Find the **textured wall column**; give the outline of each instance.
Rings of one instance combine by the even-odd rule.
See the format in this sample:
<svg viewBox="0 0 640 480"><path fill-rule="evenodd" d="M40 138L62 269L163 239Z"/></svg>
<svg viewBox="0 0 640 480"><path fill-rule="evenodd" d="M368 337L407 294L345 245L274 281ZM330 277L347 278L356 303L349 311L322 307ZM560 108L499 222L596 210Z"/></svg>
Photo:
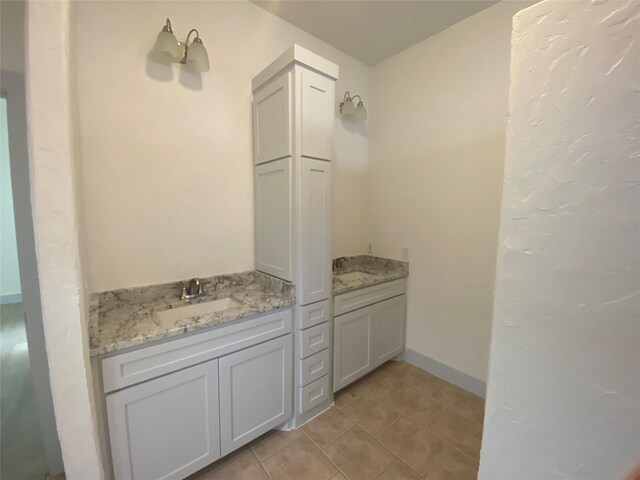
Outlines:
<svg viewBox="0 0 640 480"><path fill-rule="evenodd" d="M69 71L69 1L63 0L54 2L29 2L27 6L26 83L27 117L32 206L44 328L51 385L58 434L61 445L66 476L68 480L98 480L105 477L100 459L96 427L97 423L93 404L86 318L85 297L79 241L80 233L75 181L76 172L73 155L71 101Z"/></svg>
<svg viewBox="0 0 640 480"><path fill-rule="evenodd" d="M548 479L620 479L631 470L640 449L640 1L545 1L517 14L514 21L506 163L486 415L479 478L487 480Z"/></svg>

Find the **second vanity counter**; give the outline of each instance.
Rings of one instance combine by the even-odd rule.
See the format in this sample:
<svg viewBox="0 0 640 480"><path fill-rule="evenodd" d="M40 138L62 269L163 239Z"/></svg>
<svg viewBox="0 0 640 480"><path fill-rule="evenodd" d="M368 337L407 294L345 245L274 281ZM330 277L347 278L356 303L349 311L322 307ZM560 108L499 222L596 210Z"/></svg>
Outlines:
<svg viewBox="0 0 640 480"><path fill-rule="evenodd" d="M169 338L293 305L295 301L295 289L292 284L255 271L217 276L202 280L203 294L195 300L187 302L179 298L182 286L181 282L111 291L93 294L91 298L89 325L91 356L97 356ZM234 301L233 308L181 318L159 315L163 311L227 298Z"/></svg>
<svg viewBox="0 0 640 480"><path fill-rule="evenodd" d="M405 261L395 260L372 256L373 255L358 255L360 256L341 257L342 265L338 269L333 272L333 279L332 294L334 296L371 286L407 277L409 273L409 263Z"/></svg>

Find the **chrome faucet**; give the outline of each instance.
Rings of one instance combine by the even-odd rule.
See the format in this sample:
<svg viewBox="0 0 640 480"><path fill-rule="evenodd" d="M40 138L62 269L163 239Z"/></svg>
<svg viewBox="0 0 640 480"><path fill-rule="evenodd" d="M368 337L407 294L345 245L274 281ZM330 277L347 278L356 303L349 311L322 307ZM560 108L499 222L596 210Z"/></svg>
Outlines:
<svg viewBox="0 0 640 480"><path fill-rule="evenodd" d="M183 300L190 300L196 298L202 294L203 290L201 280L197 278L194 278L189 281L188 292L187 290L187 286L183 285L181 294L180 299Z"/></svg>
<svg viewBox="0 0 640 480"><path fill-rule="evenodd" d="M343 268L345 263L347 259L344 257L340 257L333 260L333 270L339 270Z"/></svg>

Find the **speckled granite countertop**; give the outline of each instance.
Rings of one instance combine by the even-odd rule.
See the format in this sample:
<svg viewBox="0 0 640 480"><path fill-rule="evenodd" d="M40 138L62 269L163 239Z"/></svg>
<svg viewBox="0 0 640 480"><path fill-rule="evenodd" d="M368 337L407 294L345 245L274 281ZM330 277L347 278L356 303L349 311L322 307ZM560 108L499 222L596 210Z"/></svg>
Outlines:
<svg viewBox="0 0 640 480"><path fill-rule="evenodd" d="M292 284L255 271L224 275L203 279L203 296L188 303L179 299L182 282L118 290L93 294L91 298L89 326L91 356L100 355L164 339L292 305L295 303L295 289ZM238 307L203 315L195 316L164 324L154 312L210 301L230 297L242 304Z"/></svg>
<svg viewBox="0 0 640 480"><path fill-rule="evenodd" d="M333 295L338 295L362 288L398 279L407 277L409 273L409 263L405 261L394 260L368 255L358 255L360 256L345 257L345 261L343 266L340 270L333 272L333 282L332 291ZM365 278L359 278L351 280L345 280L340 278L341 275L356 271L370 274Z"/></svg>

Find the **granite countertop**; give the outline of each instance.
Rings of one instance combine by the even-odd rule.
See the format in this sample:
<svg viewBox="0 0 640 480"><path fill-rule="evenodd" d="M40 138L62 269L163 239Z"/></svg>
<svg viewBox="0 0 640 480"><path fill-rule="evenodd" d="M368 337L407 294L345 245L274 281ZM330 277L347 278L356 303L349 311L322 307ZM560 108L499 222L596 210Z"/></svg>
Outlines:
<svg viewBox="0 0 640 480"><path fill-rule="evenodd" d="M91 356L96 356L168 338L240 319L295 304L295 289L292 284L256 271L217 276L202 280L203 288L203 296L188 302L179 299L182 282L110 291L92 294L89 321L90 349ZM163 323L155 313L160 311L229 297L239 302L240 306L225 310Z"/></svg>
<svg viewBox="0 0 640 480"><path fill-rule="evenodd" d="M368 255L358 255L360 256L344 257L345 261L343 267L338 270L333 272L333 282L332 291L333 295L338 295L362 288L407 277L409 273L409 263L405 261L394 260ZM352 272L363 272L370 275L349 280L341 279L340 276Z"/></svg>

